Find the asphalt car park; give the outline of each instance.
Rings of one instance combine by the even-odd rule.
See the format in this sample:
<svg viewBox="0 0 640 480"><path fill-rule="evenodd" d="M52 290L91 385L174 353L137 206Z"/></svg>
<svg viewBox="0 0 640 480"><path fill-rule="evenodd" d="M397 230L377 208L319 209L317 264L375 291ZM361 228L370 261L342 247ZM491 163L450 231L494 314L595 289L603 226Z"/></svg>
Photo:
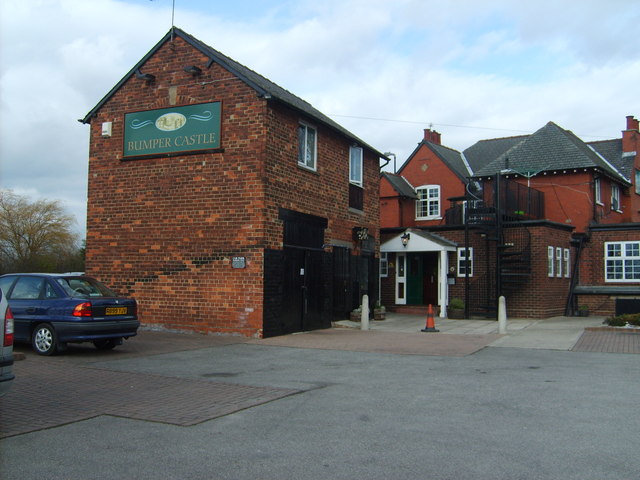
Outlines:
<svg viewBox="0 0 640 480"><path fill-rule="evenodd" d="M629 479L640 469L640 459L624 453L635 440L640 422L622 406L640 394L636 379L640 372L638 355L491 347L492 335L466 355L453 355L451 350L433 351L433 342L458 342L458 335L328 330L264 340L144 331L114 351L99 351L87 345L71 346L63 356L44 357L24 348L26 360L16 362L17 384L0 402L3 438L0 442L2 479L69 478L108 478L297 479L353 478L514 479ZM586 332L590 337L611 337L608 332Z"/></svg>

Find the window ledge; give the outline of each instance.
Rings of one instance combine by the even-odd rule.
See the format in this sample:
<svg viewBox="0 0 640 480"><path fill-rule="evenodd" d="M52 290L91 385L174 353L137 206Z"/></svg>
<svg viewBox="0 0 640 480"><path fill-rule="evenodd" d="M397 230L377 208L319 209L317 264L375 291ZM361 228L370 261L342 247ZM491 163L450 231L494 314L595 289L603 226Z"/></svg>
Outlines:
<svg viewBox="0 0 640 480"><path fill-rule="evenodd" d="M305 165L298 163L297 165L299 169L304 170L304 171L318 175L319 175L317 169L313 169Z"/></svg>
<svg viewBox="0 0 640 480"><path fill-rule="evenodd" d="M361 210L351 207L348 208L349 213L351 213L363 216L365 211Z"/></svg>

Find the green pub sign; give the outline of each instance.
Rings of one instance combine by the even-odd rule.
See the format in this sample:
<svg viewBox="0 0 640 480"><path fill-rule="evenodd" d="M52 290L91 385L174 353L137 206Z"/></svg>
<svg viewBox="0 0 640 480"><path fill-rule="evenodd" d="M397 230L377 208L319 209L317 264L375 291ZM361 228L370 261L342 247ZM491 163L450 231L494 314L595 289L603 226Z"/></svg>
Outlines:
<svg viewBox="0 0 640 480"><path fill-rule="evenodd" d="M220 102L207 103L159 109L125 114L124 143L124 157L131 157L188 152L220 148L220 123L221 111Z"/></svg>

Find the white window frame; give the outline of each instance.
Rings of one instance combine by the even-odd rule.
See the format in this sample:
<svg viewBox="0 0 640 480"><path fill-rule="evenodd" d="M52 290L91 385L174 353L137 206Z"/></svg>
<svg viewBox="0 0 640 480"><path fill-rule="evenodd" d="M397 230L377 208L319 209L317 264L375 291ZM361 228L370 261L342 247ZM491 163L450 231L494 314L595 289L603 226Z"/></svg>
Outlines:
<svg viewBox="0 0 640 480"><path fill-rule="evenodd" d="M564 266L564 277L569 279L570 275L570 249L568 248L564 248L563 252Z"/></svg>
<svg viewBox="0 0 640 480"><path fill-rule="evenodd" d="M554 277L554 268L555 264L554 257L555 248L551 246L548 246L548 255L547 253L548 261L548 277Z"/></svg>
<svg viewBox="0 0 640 480"><path fill-rule="evenodd" d="M459 247L457 250L457 277L465 277L465 262L469 269L469 277L473 277L473 246L466 249L463 247ZM468 250L468 260L465 254L465 250Z"/></svg>
<svg viewBox="0 0 640 480"><path fill-rule="evenodd" d="M415 189L418 196L416 203L416 220L428 220L441 219L441 185L423 185ZM430 214L431 210L438 210L432 214ZM425 215L419 215L424 212L428 213ZM432 196L432 193L436 193L437 194ZM424 204L425 208L421 208Z"/></svg>
<svg viewBox="0 0 640 480"><path fill-rule="evenodd" d="M617 184L612 184L611 187L611 209L617 212L621 212L620 197L620 188Z"/></svg>
<svg viewBox="0 0 640 480"><path fill-rule="evenodd" d="M402 253L398 253L396 256L396 285L395 304L402 305L406 304L406 260L406 254Z"/></svg>
<svg viewBox="0 0 640 480"><path fill-rule="evenodd" d="M383 278L387 278L388 276L388 252L380 252L379 269L380 267L380 277Z"/></svg>
<svg viewBox="0 0 640 480"><path fill-rule="evenodd" d="M595 196L595 200L596 204L603 205L601 193L601 179L599 178L595 178L594 181Z"/></svg>
<svg viewBox="0 0 640 480"><path fill-rule="evenodd" d="M605 242L604 247L604 270L605 282L626 283L640 283L640 241L621 241L617 242ZM637 277L628 278L628 274L632 275L636 272Z"/></svg>
<svg viewBox="0 0 640 480"><path fill-rule="evenodd" d="M317 143L318 133L316 128L303 122L300 122L298 128L298 165L303 168L315 171L317 170ZM313 141L311 144L309 139L310 132L313 132Z"/></svg>
<svg viewBox="0 0 640 480"><path fill-rule="evenodd" d="M363 185L363 148L356 146L350 146L349 155L349 181L353 184L362 187Z"/></svg>
<svg viewBox="0 0 640 480"><path fill-rule="evenodd" d="M562 275L563 259L563 255L562 248L560 247L556 247L555 251L556 263L556 277L560 278Z"/></svg>
<svg viewBox="0 0 640 480"><path fill-rule="evenodd" d="M639 195L640 195L640 169L636 169L635 172L635 193Z"/></svg>

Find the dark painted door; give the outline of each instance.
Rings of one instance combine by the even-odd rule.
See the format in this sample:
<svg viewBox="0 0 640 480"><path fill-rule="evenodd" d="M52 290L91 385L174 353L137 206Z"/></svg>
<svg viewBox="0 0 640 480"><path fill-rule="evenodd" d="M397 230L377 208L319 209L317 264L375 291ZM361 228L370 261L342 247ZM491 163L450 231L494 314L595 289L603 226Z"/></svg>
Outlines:
<svg viewBox="0 0 640 480"><path fill-rule="evenodd" d="M424 264L423 298L424 305L430 304L435 306L438 302L438 253L428 252L430 253L425 253L423 258Z"/></svg>
<svg viewBox="0 0 640 480"><path fill-rule="evenodd" d="M284 278L283 301L281 316L283 334L300 331L330 327L330 321L323 322L323 302L322 259L323 252L296 248L284 248Z"/></svg>
<svg viewBox="0 0 640 480"><path fill-rule="evenodd" d="M423 292L424 270L424 266L422 254L418 253L409 253L407 256L407 305L423 305Z"/></svg>

